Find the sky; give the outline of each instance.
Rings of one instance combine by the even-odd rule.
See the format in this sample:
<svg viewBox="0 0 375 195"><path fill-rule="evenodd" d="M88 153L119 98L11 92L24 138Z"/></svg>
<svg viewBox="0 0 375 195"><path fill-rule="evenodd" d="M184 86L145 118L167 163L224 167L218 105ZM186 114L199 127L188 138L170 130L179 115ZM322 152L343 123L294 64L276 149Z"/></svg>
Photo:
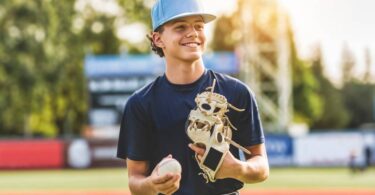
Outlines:
<svg viewBox="0 0 375 195"><path fill-rule="evenodd" d="M326 66L326 73L334 80L340 79L341 74L340 69L341 55L344 44L348 46L350 50L354 53L357 64L356 71L359 75L364 69L364 51L366 47L370 49L372 64L372 70L375 76L375 0L278 0L281 6L285 8L290 16L297 46L299 56L305 59L311 57L313 47L318 43L321 45L324 62ZM218 15L231 13L236 7L236 0L202 0L205 9Z"/></svg>
<svg viewBox="0 0 375 195"><path fill-rule="evenodd" d="M311 54L311 49L313 45L319 42L322 48L324 60L328 73L333 77L337 77L340 67L342 48L346 43L350 50L354 53L357 64L357 74L364 71L365 67L365 48L369 48L372 61L372 71L374 74L375 68L375 0L284 0L280 0L280 3L287 9L290 14L300 56L303 57L309 57Z"/></svg>

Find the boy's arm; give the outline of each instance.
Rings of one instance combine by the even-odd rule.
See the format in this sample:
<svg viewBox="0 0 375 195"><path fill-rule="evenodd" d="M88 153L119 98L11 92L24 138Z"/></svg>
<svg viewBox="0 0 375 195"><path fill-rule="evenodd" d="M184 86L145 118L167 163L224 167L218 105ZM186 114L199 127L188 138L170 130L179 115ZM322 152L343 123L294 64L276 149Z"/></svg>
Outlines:
<svg viewBox="0 0 375 195"><path fill-rule="evenodd" d="M268 160L265 147L265 144L260 144L252 146L248 147L245 148L251 152L251 156L245 153L246 160L245 162L241 161L240 162L237 168L237 170L239 170L238 178L237 179L244 182L245 183L254 183L261 182L267 179L269 175L269 167Z"/></svg>
<svg viewBox="0 0 375 195"><path fill-rule="evenodd" d="M156 194L156 192L152 188L147 176L146 177L149 167L149 163L146 161L135 161L128 159L127 158L126 162L128 170L129 186L130 191L134 194L146 194L144 195L151 194Z"/></svg>

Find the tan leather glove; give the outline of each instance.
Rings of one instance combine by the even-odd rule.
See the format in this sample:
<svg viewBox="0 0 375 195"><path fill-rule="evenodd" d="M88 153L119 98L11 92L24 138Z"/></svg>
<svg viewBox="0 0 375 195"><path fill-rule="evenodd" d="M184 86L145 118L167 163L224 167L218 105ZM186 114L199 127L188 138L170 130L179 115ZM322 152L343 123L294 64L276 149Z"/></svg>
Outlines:
<svg viewBox="0 0 375 195"><path fill-rule="evenodd" d="M206 180L206 182L216 182L215 176L223 161L226 154L229 150L231 144L243 150L245 149L232 141L232 133L231 128L236 129L230 122L228 118L225 114L231 108L237 111L244 111L235 107L228 103L226 98L218 93L213 93L216 80L214 80L213 86L208 88L212 90L199 93L195 99L197 106L197 108L191 111L188 118L186 131L188 136L193 142L195 144L201 147L205 148L205 152L201 160L198 159L197 154L195 156L199 166L203 172L201 173Z"/></svg>

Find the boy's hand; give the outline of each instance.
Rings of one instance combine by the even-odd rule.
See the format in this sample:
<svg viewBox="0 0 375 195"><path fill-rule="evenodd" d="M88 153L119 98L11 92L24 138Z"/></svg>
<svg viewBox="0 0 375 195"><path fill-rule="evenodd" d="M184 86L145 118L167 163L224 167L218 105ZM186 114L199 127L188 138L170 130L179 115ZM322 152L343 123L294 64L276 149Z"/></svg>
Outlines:
<svg viewBox="0 0 375 195"><path fill-rule="evenodd" d="M232 152L228 151L225 156L223 162L219 168L215 176L216 179L232 178L236 178L236 171L235 171L238 166L235 165L238 165L239 160L234 157L231 153ZM200 162L205 152L205 149L197 146L198 145L193 144L189 144L189 147L198 155L198 159Z"/></svg>
<svg viewBox="0 0 375 195"><path fill-rule="evenodd" d="M168 173L163 176L159 176L157 173L157 169L159 168L159 163L155 168L152 173L149 177L149 183L156 193L160 193L168 195L172 194L178 190L180 185L181 174L176 173ZM170 158L173 156L169 155L165 158Z"/></svg>

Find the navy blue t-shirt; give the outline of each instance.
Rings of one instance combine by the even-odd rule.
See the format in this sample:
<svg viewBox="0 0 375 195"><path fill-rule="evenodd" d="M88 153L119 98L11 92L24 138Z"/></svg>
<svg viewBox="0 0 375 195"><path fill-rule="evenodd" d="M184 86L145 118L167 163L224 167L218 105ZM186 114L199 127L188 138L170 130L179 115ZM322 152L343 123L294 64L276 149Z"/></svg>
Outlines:
<svg viewBox="0 0 375 195"><path fill-rule="evenodd" d="M221 194L235 191L243 187L243 183L234 179L222 179L215 182L206 183L205 179L197 173L202 172L194 158L194 152L187 146L190 142L185 130L185 124L188 118L189 112L197 106L194 100L197 95L213 84L213 80L216 79L216 83L214 92L224 95L231 104L238 108L245 108L244 112L238 112L231 109L227 114L231 123L239 130L232 130L232 136L233 140L243 146L249 146L264 143L264 136L257 107L254 96L247 86L237 79L209 70L205 70L204 74L194 83L183 85L178 85L170 83L164 75L157 78L151 83L136 92L131 96L126 104L122 120L118 144L118 150L117 155L119 158L150 162L150 173L164 157L170 154L182 164L182 176L179 190L174 194L181 195L210 195ZM237 148L231 146L230 150L235 157L239 158L239 152Z"/></svg>

